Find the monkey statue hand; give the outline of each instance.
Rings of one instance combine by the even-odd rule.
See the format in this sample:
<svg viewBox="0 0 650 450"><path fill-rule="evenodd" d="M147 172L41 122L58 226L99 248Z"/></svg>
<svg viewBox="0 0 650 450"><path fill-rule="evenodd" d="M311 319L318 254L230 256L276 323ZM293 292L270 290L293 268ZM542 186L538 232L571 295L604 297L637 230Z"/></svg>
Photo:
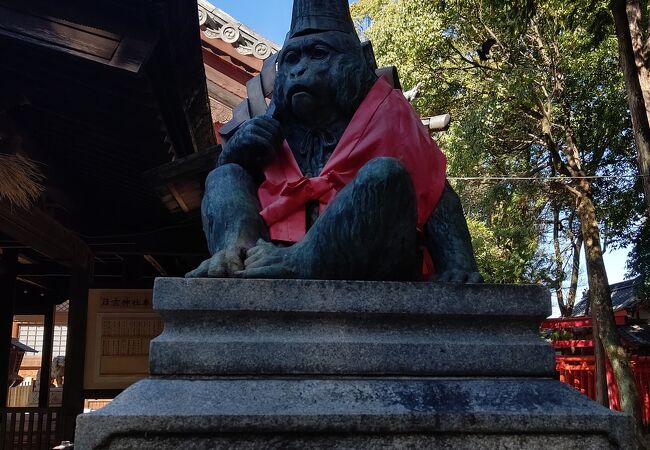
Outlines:
<svg viewBox="0 0 650 450"><path fill-rule="evenodd" d="M439 203L427 222L425 232L426 242L437 272L430 281L458 283L482 283L484 280L478 269L467 224L459 197L447 182Z"/></svg>
<svg viewBox="0 0 650 450"><path fill-rule="evenodd" d="M265 165L273 159L275 150L282 140L282 131L280 122L273 118L268 116L259 116L245 122L237 132L232 137L224 147L219 159L219 166L231 163L238 164L251 174L260 172Z"/></svg>

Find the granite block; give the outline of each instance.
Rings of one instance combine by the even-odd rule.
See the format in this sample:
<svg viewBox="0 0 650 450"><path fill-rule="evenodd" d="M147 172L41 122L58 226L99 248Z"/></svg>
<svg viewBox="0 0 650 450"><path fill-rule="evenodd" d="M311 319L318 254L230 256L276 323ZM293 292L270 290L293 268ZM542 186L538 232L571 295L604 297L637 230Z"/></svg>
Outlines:
<svg viewBox="0 0 650 450"><path fill-rule="evenodd" d="M207 280L159 279L155 284L154 305L166 324L163 334L151 342L150 362L153 376L130 387L103 409L77 417L76 449L305 449L547 449L633 449L631 417L600 406L577 391L551 378L554 372L553 349L537 335L540 322L550 313L550 294L541 287L407 283L276 280Z"/></svg>
<svg viewBox="0 0 650 450"><path fill-rule="evenodd" d="M554 369L552 348L539 337L538 325L550 312L549 293L538 286L492 286L414 283L281 280L216 280L157 279L153 304L165 321L165 331L151 343L150 368L153 375L303 375L307 374L421 376L552 376Z"/></svg>
<svg viewBox="0 0 650 450"><path fill-rule="evenodd" d="M148 379L132 386L105 408L78 418L76 449L155 448L255 448L342 448L468 448L480 441L474 448L512 448L524 444L533 448L543 448L544 442L556 441L560 448L628 448L631 433L629 417L602 407L568 386L549 379L367 379L203 380Z"/></svg>

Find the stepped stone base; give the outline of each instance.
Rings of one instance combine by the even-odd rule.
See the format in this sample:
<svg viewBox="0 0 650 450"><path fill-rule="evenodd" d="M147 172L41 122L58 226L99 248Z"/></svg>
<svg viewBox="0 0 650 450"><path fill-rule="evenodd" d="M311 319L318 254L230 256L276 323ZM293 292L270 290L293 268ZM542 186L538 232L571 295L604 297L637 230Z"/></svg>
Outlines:
<svg viewBox="0 0 650 450"><path fill-rule="evenodd" d="M452 286L425 284L294 281L189 280L160 279L156 284L153 302L165 321L165 332L151 344L151 377L130 387L105 408L78 418L75 449L390 449L551 449L633 449L630 417L602 407L571 388L549 377L553 372L553 351L537 335L537 327L551 309L548 294L539 288L515 286Z"/></svg>
<svg viewBox="0 0 650 450"><path fill-rule="evenodd" d="M573 389L553 380L485 379L470 380L452 379L341 380L323 379L299 380L185 380L149 379L132 386L112 403L99 411L78 418L76 448L139 449L265 449L269 448L298 449L373 449L377 448L448 449L550 449L609 449L628 448L629 418L599 406Z"/></svg>

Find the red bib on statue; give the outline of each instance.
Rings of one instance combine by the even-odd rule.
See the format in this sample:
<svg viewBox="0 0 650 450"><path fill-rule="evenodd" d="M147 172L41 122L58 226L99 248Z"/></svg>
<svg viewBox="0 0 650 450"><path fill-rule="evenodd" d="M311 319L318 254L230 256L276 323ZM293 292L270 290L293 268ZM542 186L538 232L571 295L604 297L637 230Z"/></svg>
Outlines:
<svg viewBox="0 0 650 450"><path fill-rule="evenodd" d="M411 175L417 196L418 226L420 232L442 195L446 177L446 159L421 122L420 118L399 90L393 89L384 79L379 79L359 107L327 163L318 177L310 178L304 177L286 141L278 151L277 157L264 170L266 179L259 188L258 195L262 208L261 215L268 226L271 240L294 242L302 240L306 233L306 203L316 200L320 202L322 212L341 189L352 180L366 163L377 157L391 157L400 160Z"/></svg>

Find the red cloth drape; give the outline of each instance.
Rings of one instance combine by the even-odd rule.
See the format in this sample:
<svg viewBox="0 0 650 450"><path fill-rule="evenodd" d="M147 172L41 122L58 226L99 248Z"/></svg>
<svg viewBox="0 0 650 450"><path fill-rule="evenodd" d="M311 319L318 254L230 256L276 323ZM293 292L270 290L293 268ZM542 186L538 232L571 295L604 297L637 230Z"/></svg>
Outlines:
<svg viewBox="0 0 650 450"><path fill-rule="evenodd" d="M393 89L385 79L379 79L359 107L337 146L319 176L308 178L303 175L286 140L278 151L277 158L265 168L265 180L257 191L262 207L261 215L270 229L270 239L291 242L299 242L306 234L305 206L308 201L319 200L322 212L339 191L356 176L359 170L369 161L378 157L392 157L401 161L412 177L417 197L418 219L418 228L421 232L427 220L439 201L444 189L446 174L446 159L412 107L399 90Z"/></svg>

